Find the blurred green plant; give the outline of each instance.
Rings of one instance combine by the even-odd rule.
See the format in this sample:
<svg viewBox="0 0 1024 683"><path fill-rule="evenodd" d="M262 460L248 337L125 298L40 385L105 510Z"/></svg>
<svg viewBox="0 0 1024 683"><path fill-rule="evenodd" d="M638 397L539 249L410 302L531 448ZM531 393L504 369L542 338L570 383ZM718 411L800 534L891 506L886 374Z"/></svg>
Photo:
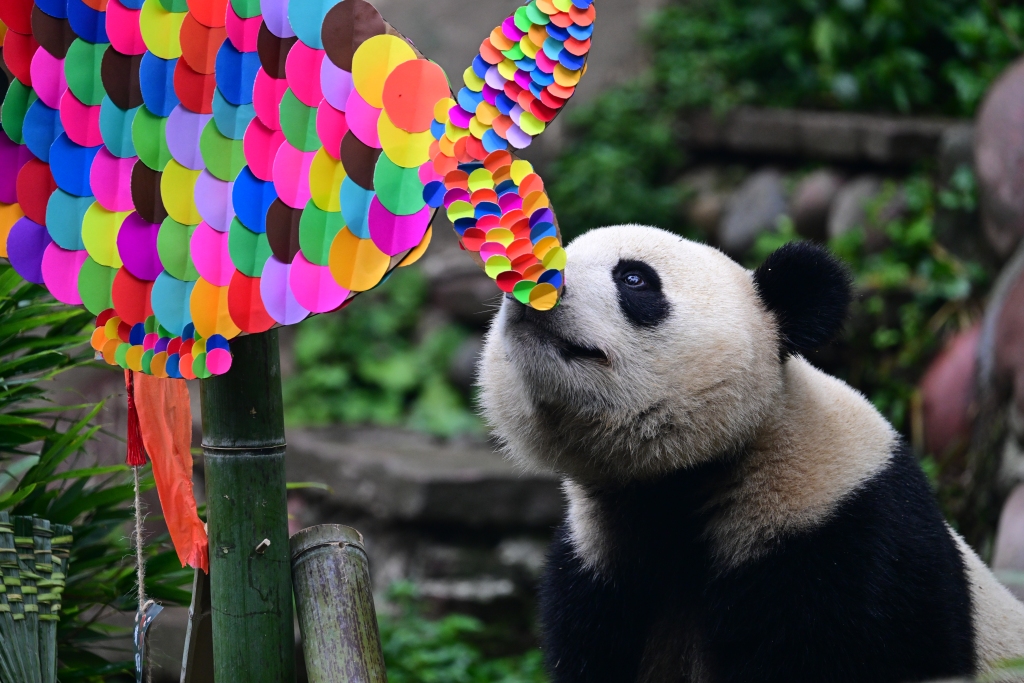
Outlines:
<svg viewBox="0 0 1024 683"><path fill-rule="evenodd" d="M486 628L477 618L461 614L450 614L436 620L425 619L418 607L414 585L400 581L390 588L388 601L397 608L397 614L382 613L378 620L389 683L546 683L542 656L539 650L534 649L518 656L487 658L479 645Z"/></svg>
<svg viewBox="0 0 1024 683"><path fill-rule="evenodd" d="M66 682L134 681L131 653L126 651L122 661L110 662L94 653L94 649L128 633L104 622L112 610L134 610L134 570L126 527L132 516L133 489L129 469L126 465L96 466L84 448L101 428L93 423L102 405L56 405L47 393L46 383L58 374L90 362L85 332L93 319L89 312L55 303L42 287L24 282L9 265L2 264L0 273L0 509L74 526L74 540L58 629L59 680ZM192 570L182 570L173 551L160 551L164 538L148 539L147 592L165 604L187 604L191 595L180 587L191 580ZM154 486L148 466L141 485L148 490Z"/></svg>
<svg viewBox="0 0 1024 683"><path fill-rule="evenodd" d="M403 426L444 436L481 429L479 421L463 397L448 380L447 373L453 354L467 334L459 327L449 324L426 329L423 311L428 289L424 276L414 267L396 270L384 284L359 296L344 313L311 319L297 329L294 346L296 371L284 384L286 418L290 424L320 425L337 423Z"/></svg>

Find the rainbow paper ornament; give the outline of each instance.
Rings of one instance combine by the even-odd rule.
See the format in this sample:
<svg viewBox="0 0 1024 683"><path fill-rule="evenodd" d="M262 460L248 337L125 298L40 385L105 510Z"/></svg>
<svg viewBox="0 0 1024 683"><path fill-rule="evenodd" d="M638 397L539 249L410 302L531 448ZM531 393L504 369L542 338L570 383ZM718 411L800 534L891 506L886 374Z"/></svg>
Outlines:
<svg viewBox="0 0 1024 683"><path fill-rule="evenodd" d="M433 213L443 206L462 242L502 290L540 311L557 305L566 256L542 179L512 152L530 144L562 109L585 70L595 12L592 0L530 0L486 37L454 98L446 75L363 0L0 0L0 30L4 63L13 76L0 110L0 250L24 279L43 285L63 303L83 306L98 317L91 345L109 363L160 377L205 378L231 368L230 339L339 309L359 293L381 284L391 270L417 261L430 243Z"/></svg>

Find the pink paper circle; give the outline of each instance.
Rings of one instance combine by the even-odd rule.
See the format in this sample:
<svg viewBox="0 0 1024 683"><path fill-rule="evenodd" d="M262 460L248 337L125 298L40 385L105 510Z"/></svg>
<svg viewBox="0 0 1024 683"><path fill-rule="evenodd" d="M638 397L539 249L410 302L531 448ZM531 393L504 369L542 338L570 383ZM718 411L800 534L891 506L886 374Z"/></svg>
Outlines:
<svg viewBox="0 0 1024 683"><path fill-rule="evenodd" d="M225 24L227 35L233 46L240 52L256 52L259 29L263 19L260 15L245 19L238 16L233 9L232 4L228 3L225 19Z"/></svg>
<svg viewBox="0 0 1024 683"><path fill-rule="evenodd" d="M357 90L353 89L350 94L345 110L347 123L354 136L368 146L375 148L381 148L377 128L378 120L382 110L372 107L360 96Z"/></svg>
<svg viewBox="0 0 1024 683"><path fill-rule="evenodd" d="M309 170L316 152L301 152L285 140L278 150L273 169L273 177L275 189L281 201L290 207L303 210L311 197L309 182Z"/></svg>
<svg viewBox="0 0 1024 683"><path fill-rule="evenodd" d="M319 266L308 261L300 251L296 255L291 265L289 280L291 288L297 302L312 313L323 313L334 310L342 304L349 295L349 291L337 284L332 275L328 266Z"/></svg>
<svg viewBox="0 0 1024 683"><path fill-rule="evenodd" d="M135 209L131 191L131 179L133 167L137 161L137 157L121 158L114 156L105 146L100 148L93 162L90 172L90 184L97 201L107 210L116 212L131 211Z"/></svg>
<svg viewBox="0 0 1024 683"><path fill-rule="evenodd" d="M229 351L221 348L217 348L207 352L206 357L206 367L208 371L215 375L221 375L226 373L230 369L232 362L232 357Z"/></svg>
<svg viewBox="0 0 1024 683"><path fill-rule="evenodd" d="M62 96L60 104L60 118L65 131L70 139L77 144L86 147L92 147L103 144L100 126L100 115L101 107L86 105L79 101L69 89Z"/></svg>
<svg viewBox="0 0 1024 683"><path fill-rule="evenodd" d="M424 186L433 181L442 181L444 177L436 172L432 161L428 161L419 168L418 176L420 181Z"/></svg>
<svg viewBox="0 0 1024 683"><path fill-rule="evenodd" d="M204 169L197 180L194 192L196 206L200 215L207 224L214 229L221 232L227 232L235 215L232 198L233 182L222 181Z"/></svg>
<svg viewBox="0 0 1024 683"><path fill-rule="evenodd" d="M56 58L44 49L36 49L30 64L30 71L33 87L40 100L52 109L58 109L60 105L60 100L67 88L67 84L64 72L64 60Z"/></svg>
<svg viewBox="0 0 1024 683"><path fill-rule="evenodd" d="M134 10L126 7L117 0L109 0L106 9L106 30L109 42L118 53L125 55L143 55L147 49L141 33L139 18L142 10Z"/></svg>
<svg viewBox="0 0 1024 683"><path fill-rule="evenodd" d="M304 104L311 107L317 107L324 98L320 83L321 64L324 60L325 51L309 47L301 41L297 41L288 52L286 63L286 75L289 86L297 98Z"/></svg>
<svg viewBox="0 0 1024 683"><path fill-rule="evenodd" d="M200 170L205 168L200 146L200 138L207 123L212 118L212 114L194 113L179 103L171 112L167 119L165 134L168 149L175 160L184 167L194 170Z"/></svg>
<svg viewBox="0 0 1024 683"><path fill-rule="evenodd" d="M506 251L504 246L496 242L486 242L479 248L479 253L482 260L486 263L491 256L497 255L506 256Z"/></svg>
<svg viewBox="0 0 1024 683"><path fill-rule="evenodd" d="M228 244L229 233L217 231L203 221L196 228L191 238L190 249L193 262L200 276L205 280L218 287L227 286L230 282L235 270L229 251Z"/></svg>
<svg viewBox="0 0 1024 683"><path fill-rule="evenodd" d="M325 150L335 159L340 159L340 151L342 139L349 129L345 113L336 109L325 100L320 103L317 112L317 118L316 123L318 135Z"/></svg>
<svg viewBox="0 0 1024 683"><path fill-rule="evenodd" d="M88 255L85 250L66 250L60 247L55 243L50 243L46 248L43 255L41 267L44 283L48 290L58 301L70 305L82 305L82 300L78 290L78 279L81 268Z"/></svg>
<svg viewBox="0 0 1024 683"><path fill-rule="evenodd" d="M351 73L342 69L334 64L330 59L324 59L321 64L320 70L321 90L324 98L335 108L341 111L345 110L349 96L354 87Z"/></svg>
<svg viewBox="0 0 1024 683"><path fill-rule="evenodd" d="M34 157L26 145L19 145L10 140L4 132L0 129L0 203L11 204L18 202L16 184L18 175L24 164Z"/></svg>
<svg viewBox="0 0 1024 683"><path fill-rule="evenodd" d="M429 225L433 209L428 206L413 214L405 216L394 215L382 205L375 194L370 204L368 221L370 237L376 246L384 253L390 256L396 255L418 246L422 240Z"/></svg>
<svg viewBox="0 0 1024 683"><path fill-rule="evenodd" d="M270 256L265 265L260 280L260 289L262 301L267 312L275 321L283 325L290 325L301 321L309 315L309 310L302 306L297 300L289 285L289 276L290 266L278 260L275 256Z"/></svg>
<svg viewBox="0 0 1024 683"><path fill-rule="evenodd" d="M267 181L273 180L275 159L281 146L286 142L284 134L278 129L268 128L259 118L252 120L247 128L243 138L243 149L247 163L253 173L257 178Z"/></svg>
<svg viewBox="0 0 1024 683"><path fill-rule="evenodd" d="M163 270L157 247L157 239L161 225L147 222L137 213L133 211L126 217L117 234L117 242L118 252L126 270L137 279L145 281L154 281Z"/></svg>
<svg viewBox="0 0 1024 683"><path fill-rule="evenodd" d="M260 5L261 12L263 19L271 33L280 38L287 38L295 35L288 18L288 14L289 0L261 0ZM302 2L307 2L310 0L296 0Z"/></svg>
<svg viewBox="0 0 1024 683"><path fill-rule="evenodd" d="M280 131L279 105L288 86L287 79L275 79L268 75L261 67L255 78L253 96L253 104L257 117L269 128Z"/></svg>

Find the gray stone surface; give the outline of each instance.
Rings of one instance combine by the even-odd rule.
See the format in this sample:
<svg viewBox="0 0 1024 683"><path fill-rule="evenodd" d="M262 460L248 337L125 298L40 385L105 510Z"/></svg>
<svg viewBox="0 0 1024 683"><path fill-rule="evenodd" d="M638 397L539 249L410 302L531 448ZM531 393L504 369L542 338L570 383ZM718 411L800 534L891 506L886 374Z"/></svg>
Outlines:
<svg viewBox="0 0 1024 683"><path fill-rule="evenodd" d="M827 237L828 220L831 207L843 185L844 179L840 174L830 169L820 169L805 176L795 188L790 204L790 211L797 233L808 238L822 240Z"/></svg>
<svg viewBox="0 0 1024 683"><path fill-rule="evenodd" d="M867 222L867 205L881 191L881 182L877 177L868 175L856 178L845 185L834 199L828 218L827 233L829 238L834 238L845 234L856 227L864 227Z"/></svg>
<svg viewBox="0 0 1024 683"><path fill-rule="evenodd" d="M786 213L787 204L782 177L778 171L773 169L764 169L753 174L742 184L729 200L727 208L718 231L718 244L726 253L739 254L751 247L759 233L775 229L779 218Z"/></svg>
<svg viewBox="0 0 1024 683"><path fill-rule="evenodd" d="M750 154L793 157L811 160L906 166L935 156L944 132L949 128L964 123L953 120L877 116L873 115L741 107L722 117L706 110L686 117L688 146L702 150L719 150Z"/></svg>
<svg viewBox="0 0 1024 683"><path fill-rule="evenodd" d="M1024 58L1014 63L991 87L978 113L975 143L975 165L979 183L979 193L985 234L998 256L1005 259L1012 253L1024 233Z"/></svg>
<svg viewBox="0 0 1024 683"><path fill-rule="evenodd" d="M498 526L523 527L551 525L559 520L562 508L562 499L557 480L553 475L521 473L493 450L487 442L461 441L440 442L427 435L404 431L367 428L329 428L325 429L293 429L288 432L287 476L289 481L317 481L331 487L330 502L335 505L367 513L379 520L425 523L447 523L468 527Z"/></svg>

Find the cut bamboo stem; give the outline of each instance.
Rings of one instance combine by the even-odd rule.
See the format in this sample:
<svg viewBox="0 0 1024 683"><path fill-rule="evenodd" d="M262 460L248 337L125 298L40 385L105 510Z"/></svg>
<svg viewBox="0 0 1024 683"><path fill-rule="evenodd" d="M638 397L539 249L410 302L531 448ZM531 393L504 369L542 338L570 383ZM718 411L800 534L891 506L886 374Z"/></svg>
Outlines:
<svg viewBox="0 0 1024 683"><path fill-rule="evenodd" d="M25 683L41 683L39 652L39 628L37 594L38 590L36 586L39 576L35 571L35 560L32 517L14 516L15 545L17 552L23 607L22 636L25 655L26 674Z"/></svg>
<svg viewBox="0 0 1024 683"><path fill-rule="evenodd" d="M285 441L277 330L245 336L232 341L233 367L228 373L201 381L201 395L209 541L214 668L217 683L290 683L295 677L295 650L284 465Z"/></svg>
<svg viewBox="0 0 1024 683"><path fill-rule="evenodd" d="M15 615L21 613L23 621L20 598L20 580L18 576L17 553L14 544L13 528L8 512L0 510L0 572L3 582L0 598L0 659L5 682L21 680L25 676L22 649L18 646L20 635L20 625L15 622Z"/></svg>
<svg viewBox="0 0 1024 683"><path fill-rule="evenodd" d="M50 522L35 516L32 521L35 561L35 568L40 577L37 583L37 593L39 627L38 646L40 665L40 676L42 683L56 683L56 636L58 616L53 610L53 604L59 600L58 594L53 591L56 585L53 575L54 569L51 544L52 534Z"/></svg>

